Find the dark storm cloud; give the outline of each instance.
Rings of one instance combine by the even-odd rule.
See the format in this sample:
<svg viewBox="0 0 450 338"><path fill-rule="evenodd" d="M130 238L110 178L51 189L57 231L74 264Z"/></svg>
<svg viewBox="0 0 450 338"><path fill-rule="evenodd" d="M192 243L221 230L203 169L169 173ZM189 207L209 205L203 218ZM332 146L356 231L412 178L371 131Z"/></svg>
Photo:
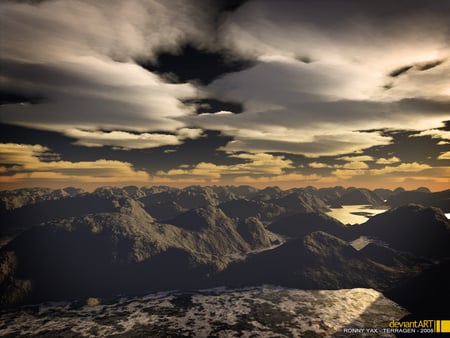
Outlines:
<svg viewBox="0 0 450 338"><path fill-rule="evenodd" d="M227 73L239 71L249 67L254 64L254 60L241 58L237 55L234 55L231 50L225 49L217 42L220 38L218 35L218 29L228 15L248 1L246 0L216 0L207 2L213 22L210 32L213 43L205 43L205 41L193 41L182 44L175 48L168 50L164 48L156 52L156 56L151 58L137 58L135 61L144 68L159 75L166 81L174 83L183 83L194 81L205 86L222 75Z"/></svg>
<svg viewBox="0 0 450 338"><path fill-rule="evenodd" d="M25 104L36 104L40 103L45 102L46 99L42 96L34 94L29 93L17 92L9 90L5 88L0 90L0 105L11 104L18 104L16 103Z"/></svg>
<svg viewBox="0 0 450 338"><path fill-rule="evenodd" d="M215 113L223 111L231 112L237 114L243 113L243 107L240 103L234 102L227 102L215 99L209 98L207 99L189 99L182 102L187 105L191 105L195 107L195 111L197 114L208 113Z"/></svg>
<svg viewBox="0 0 450 338"><path fill-rule="evenodd" d="M230 55L226 55L224 51L212 51L204 50L187 45L174 52L166 52L158 54L156 61L152 62L138 60L137 63L149 71L159 74L167 81L175 83L183 83L191 81L197 81L204 85L206 85L222 75L227 73L240 71L249 67L255 63L250 60L239 59Z"/></svg>

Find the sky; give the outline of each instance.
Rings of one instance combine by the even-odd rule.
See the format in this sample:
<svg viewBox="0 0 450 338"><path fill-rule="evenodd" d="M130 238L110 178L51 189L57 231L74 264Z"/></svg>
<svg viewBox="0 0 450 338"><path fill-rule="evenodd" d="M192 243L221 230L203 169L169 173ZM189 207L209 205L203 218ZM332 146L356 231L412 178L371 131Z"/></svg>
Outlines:
<svg viewBox="0 0 450 338"><path fill-rule="evenodd" d="M55 188L75 186L90 190L103 185L168 185L180 187L191 185L227 185L278 186L282 188L344 186L415 189L424 185L434 192L450 188L450 1L417 0L290 0L128 0L29 0L0 2L0 190L39 186Z"/></svg>

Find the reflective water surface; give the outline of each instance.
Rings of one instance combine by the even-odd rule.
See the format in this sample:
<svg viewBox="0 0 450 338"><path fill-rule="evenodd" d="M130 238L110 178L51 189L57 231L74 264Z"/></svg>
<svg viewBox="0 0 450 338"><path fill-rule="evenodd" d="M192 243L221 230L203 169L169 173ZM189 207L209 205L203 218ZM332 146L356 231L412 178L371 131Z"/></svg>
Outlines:
<svg viewBox="0 0 450 338"><path fill-rule="evenodd" d="M336 219L345 224L361 224L367 221L370 216L376 215L387 211L387 209L375 208L370 205L343 205L342 208L331 208L331 211L327 212L326 214Z"/></svg>

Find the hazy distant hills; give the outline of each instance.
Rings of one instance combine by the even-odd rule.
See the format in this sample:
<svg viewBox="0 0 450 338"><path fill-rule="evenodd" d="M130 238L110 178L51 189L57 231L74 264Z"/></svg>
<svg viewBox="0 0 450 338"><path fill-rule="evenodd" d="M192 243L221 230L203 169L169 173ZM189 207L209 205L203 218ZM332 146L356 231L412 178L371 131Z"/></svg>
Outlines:
<svg viewBox="0 0 450 338"><path fill-rule="evenodd" d="M94 297L110 298L120 294L140 294L153 291L175 289L195 289L221 285L242 286L274 284L303 289L331 289L367 287L401 296L403 284L412 289L423 285L419 283L406 284L450 257L450 225L442 210L447 211L449 191L431 193L424 190L409 192L399 189L395 191L336 187L320 189L312 188L282 190L276 187L259 190L249 186L217 186L207 187L193 186L182 189L160 186L139 188L130 186L122 188L104 187L90 193L73 188L59 190L43 189L24 189L0 192L1 208L1 232L5 244L0 250L0 298L3 306L39 301ZM404 200L405 204L373 217L362 225L348 226L325 214L331 206L362 204L388 207ZM353 248L352 240L364 238L369 244L360 250ZM408 204L415 198L426 202L424 206Z"/></svg>

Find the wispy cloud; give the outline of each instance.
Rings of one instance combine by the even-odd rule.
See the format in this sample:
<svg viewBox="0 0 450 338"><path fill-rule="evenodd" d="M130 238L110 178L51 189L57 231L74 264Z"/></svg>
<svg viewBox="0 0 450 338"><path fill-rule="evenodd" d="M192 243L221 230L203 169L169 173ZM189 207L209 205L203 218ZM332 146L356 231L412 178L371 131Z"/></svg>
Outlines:
<svg viewBox="0 0 450 338"><path fill-rule="evenodd" d="M379 164L392 164L400 162L400 159L398 157L392 156L394 157L386 158L381 158L377 159L376 163Z"/></svg>
<svg viewBox="0 0 450 338"><path fill-rule="evenodd" d="M86 161L74 162L48 159L48 155L54 156L47 148L40 145L16 144L3 144L0 144L0 161L3 165L2 172L9 175L4 176L0 176L0 183L7 187L29 186L40 185L55 186L53 185L90 184L94 183L101 184L123 184L132 183L145 184L149 182L150 177L146 172L133 169L132 164L114 160L109 160L103 159L95 161Z"/></svg>

